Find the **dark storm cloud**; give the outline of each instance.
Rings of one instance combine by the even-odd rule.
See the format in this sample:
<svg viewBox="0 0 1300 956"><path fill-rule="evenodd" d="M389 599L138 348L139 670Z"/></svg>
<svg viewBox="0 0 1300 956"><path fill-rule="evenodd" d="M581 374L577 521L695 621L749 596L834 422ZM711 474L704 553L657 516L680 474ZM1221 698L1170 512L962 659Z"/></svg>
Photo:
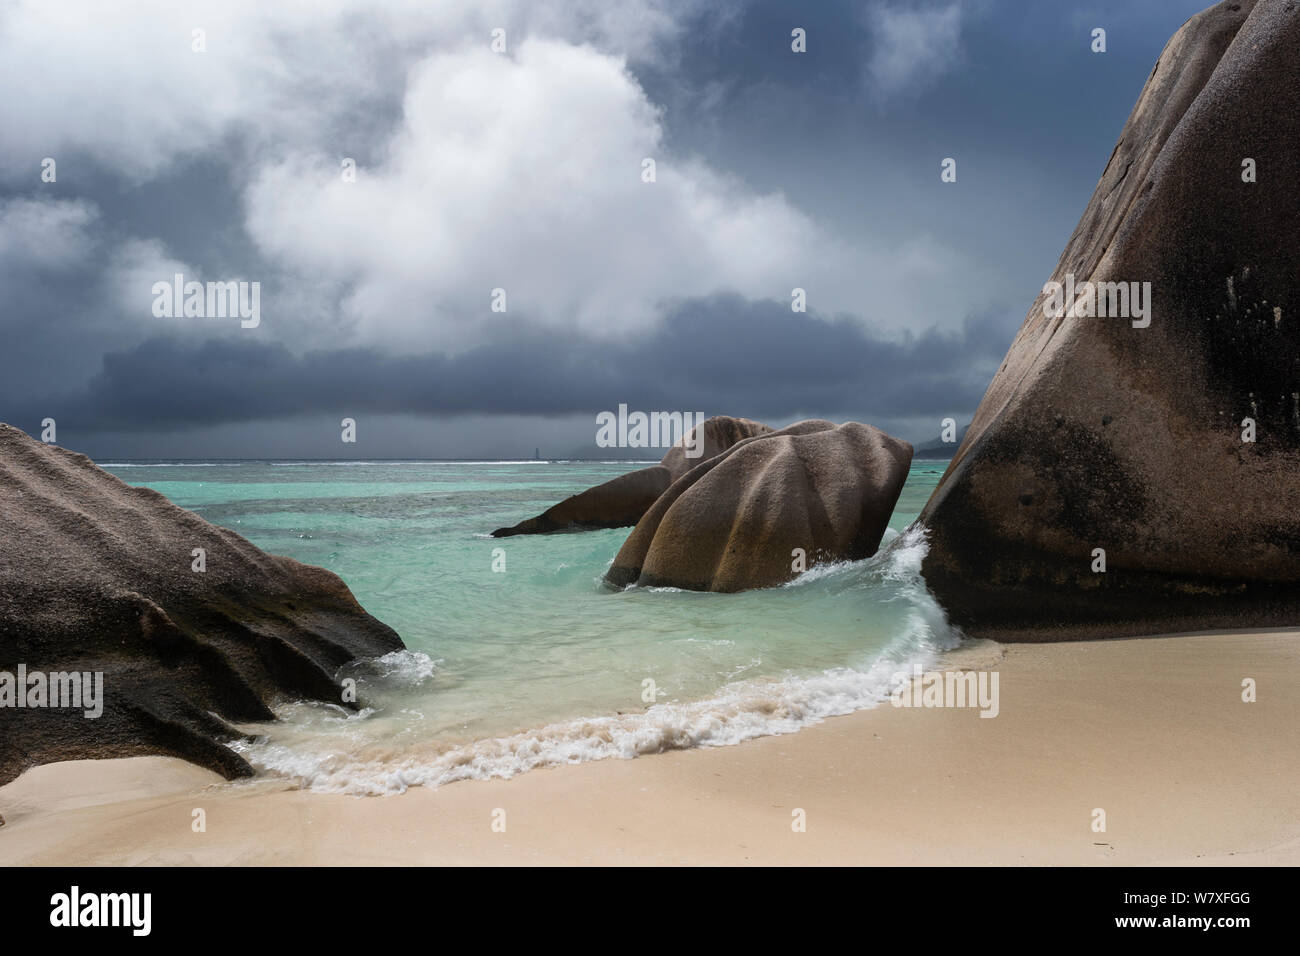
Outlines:
<svg viewBox="0 0 1300 956"><path fill-rule="evenodd" d="M813 4L766 2L749 5L729 30L687 34L675 69L642 68L637 73L653 100L667 104L665 123L670 144L705 153L759 190L782 190L795 204L844 231L890 229L896 222L955 242L995 264L1018 283L1041 282L1050 271L1112 152L1119 131L1168 38L1184 21L1209 5L1209 0L1099 0L1085 5L1031 0L901 0L829 0ZM961 11L960 52L936 75L892 96L875 97L865 67L875 48L883 9L937 12L954 5ZM953 189L939 189L939 161L946 156L959 159L959 181ZM808 54L789 53L789 28L797 24L807 30ZM1104 55L1090 52L1091 29L1106 28L1108 45Z"/></svg>
<svg viewBox="0 0 1300 956"><path fill-rule="evenodd" d="M262 277L271 291L275 273L244 227L250 148L231 131L229 144L185 151L158 173L139 180L101 163L94 151L61 153L58 183L37 182L40 151L22 158L32 176L0 187L0 202L17 198L83 200L96 208L95 248L60 272L0 264L0 418L34 431L48 415L71 429L132 432L144 446L149 436L239 425L314 415L582 416L626 402L634 408L696 410L776 419L806 415L859 419L920 418L970 415L1039 284L1049 273L1113 148L1123 122L1167 37L1209 0L1103 0L1087 5L1025 2L962 2L959 54L892 97L873 96L869 68L882 9L943 10L947 0L877 4L843 0L799 6L773 0L742 5L721 29L688 29L673 35L674 56L629 64L651 102L662 106L666 149L701 156L758 192L780 192L843 239L936 237L999 277L1006 310L971 318L955 333L921 329L905 340L862 332L861 319L883 318L864 301L855 321L793 315L785 305L721 298L681 302L648 337L597 343L572 330L552 335L520 326L513 336L465 353L393 356L376 350L323 348L330 338L288 338L290 347L237 331L202 340L197 328L166 338L113 312L114 253L129 239L157 240L168 255L212 277ZM404 88L403 60L379 56L368 60L352 107L324 137L365 166L379 163L389 134L401 124L402 103L381 93ZM937 161L946 155L959 158L959 183L940 186ZM793 24L808 30L808 54L791 55L788 35ZM1108 51L1092 55L1087 38L1095 25L1108 29ZM30 244L27 236L0 237L0 253ZM224 449L238 455L238 435Z"/></svg>
<svg viewBox="0 0 1300 956"><path fill-rule="evenodd" d="M655 333L627 342L572 341L523 330L510 339L453 356L438 354L395 356L368 349L340 349L294 354L285 346L235 334L198 343L159 338L104 356L102 368L81 390L29 399L9 394L0 415L32 429L42 417L108 430L159 430L317 414L405 413L418 415L501 414L547 415L590 414L626 403L632 408L699 411L779 418L807 414L882 418L973 409L1010 339L1018 318L1011 313L968 320L960 333L927 331L898 341L870 335L856 321L792 313L787 305L721 296L680 304Z"/></svg>

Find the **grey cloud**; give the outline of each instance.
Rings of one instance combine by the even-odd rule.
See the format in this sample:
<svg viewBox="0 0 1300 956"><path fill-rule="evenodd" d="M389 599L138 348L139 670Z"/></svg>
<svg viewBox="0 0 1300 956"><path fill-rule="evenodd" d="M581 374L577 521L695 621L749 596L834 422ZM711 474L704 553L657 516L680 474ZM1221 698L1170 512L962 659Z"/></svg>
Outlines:
<svg viewBox="0 0 1300 956"><path fill-rule="evenodd" d="M1018 317L1011 312L968 318L961 332L924 331L896 340L873 336L852 319L795 314L782 304L722 296L680 303L656 332L617 344L551 337L536 329L518 328L510 338L460 354L393 355L361 348L292 352L286 346L237 332L197 343L161 337L104 356L101 370L82 389L32 398L4 395L0 416L30 429L46 415L87 428L122 431L164 430L330 413L444 416L484 414L551 416L594 413L624 402L633 408L689 410L779 419L803 414L875 419L973 409L1005 348Z"/></svg>

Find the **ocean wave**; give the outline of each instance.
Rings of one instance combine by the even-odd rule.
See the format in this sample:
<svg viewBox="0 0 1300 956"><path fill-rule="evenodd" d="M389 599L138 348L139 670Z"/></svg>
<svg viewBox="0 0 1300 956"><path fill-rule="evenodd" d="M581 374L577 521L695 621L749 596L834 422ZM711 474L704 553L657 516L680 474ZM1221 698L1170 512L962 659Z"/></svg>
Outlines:
<svg viewBox="0 0 1300 956"><path fill-rule="evenodd" d="M314 790L359 795L388 795L416 786L436 786L468 779L509 778L536 768L615 758L629 758L689 748L729 746L759 737L792 733L830 717L876 706L888 697L895 674L918 665L927 670L957 641L941 608L928 593L919 572L926 549L925 531L915 526L891 535L884 549L868 561L827 565L815 580L890 582L886 600L904 600L907 611L897 620L890 638L871 662L859 667L833 667L814 674L738 680L747 665L732 673L732 680L702 700L658 702L639 712L563 720L508 735L449 745L429 740L399 744L388 735L381 741L358 734L353 746L339 745L338 740L289 742L268 737L232 744L257 770L291 779L298 786ZM395 674L433 676L435 661L410 651L387 655ZM346 726L359 729L364 723L350 720Z"/></svg>
<svg viewBox="0 0 1300 956"><path fill-rule="evenodd" d="M508 778L538 768L613 758L630 758L688 748L729 746L764 736L788 734L835 716L873 707L888 697L894 674L915 664L931 667L938 654L933 649L898 659L882 660L865 672L842 667L811 677L773 681L754 680L730 684L717 695L696 702L655 704L642 713L583 718L553 723L539 729L454 747L438 754L401 757L393 754L377 759L362 759L333 750L324 754L282 744L238 742L232 745L260 770L291 778L299 786L310 790L358 795L390 795L415 786L437 786L468 779Z"/></svg>
<svg viewBox="0 0 1300 956"><path fill-rule="evenodd" d="M390 687L415 687L432 678L436 671L439 663L424 652L406 649L391 652L376 659L360 662L352 667L352 672L368 678L380 680Z"/></svg>

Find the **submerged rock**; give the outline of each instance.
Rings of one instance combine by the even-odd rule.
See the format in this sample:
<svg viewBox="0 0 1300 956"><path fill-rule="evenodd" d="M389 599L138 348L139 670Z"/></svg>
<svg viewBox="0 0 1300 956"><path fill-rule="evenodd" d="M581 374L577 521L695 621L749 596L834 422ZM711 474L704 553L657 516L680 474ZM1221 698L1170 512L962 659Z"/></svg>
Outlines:
<svg viewBox="0 0 1300 956"><path fill-rule="evenodd" d="M866 558L876 552L908 473L912 446L864 424L810 420L740 442L724 453L696 466L673 483L637 524L607 572L606 580L619 587L631 584L729 592L781 584L798 576L799 548L808 567L817 562Z"/></svg>
<svg viewBox="0 0 1300 956"><path fill-rule="evenodd" d="M954 622L971 635L1011 640L1091 638L1216 627L1300 624L1300 179L1295 172L1300 139L1300 3L1242 0L1216 5L1188 21L1169 41L1146 84L1051 282L1084 290L1080 316L1052 316L1060 290L1048 287L1035 302L981 404L965 440L919 519L931 530L923 576ZM1116 286L1089 301L1084 283L1126 282L1131 296L1150 282L1147 316L1084 317L1124 306Z"/></svg>
<svg viewBox="0 0 1300 956"><path fill-rule="evenodd" d="M0 784L33 765L58 760L161 754L184 758L230 777L252 774L248 764L222 743L237 735L227 723L272 719L271 705L283 698L310 698L351 708L336 677L340 667L354 659L381 655L404 647L394 631L365 612L341 580L329 571L263 552L239 536L176 506L156 491L128 486L81 455L37 442L16 428L0 423L0 680L14 693L19 667L29 675L102 673L102 716L85 717L89 705L52 707L53 680L47 686L44 707L0 706ZM60 678L63 693L71 694L72 683ZM203 571L194 570L201 548Z"/></svg>
<svg viewBox="0 0 1300 956"><path fill-rule="evenodd" d="M703 435L691 441L700 441L699 454L687 456L685 442L679 441L663 457L660 464L625 474L566 499L539 515L512 527L497 529L492 537L633 526L671 483L696 465L713 457L745 439L772 431L768 426L750 420L725 416L715 416L704 421L698 428Z"/></svg>

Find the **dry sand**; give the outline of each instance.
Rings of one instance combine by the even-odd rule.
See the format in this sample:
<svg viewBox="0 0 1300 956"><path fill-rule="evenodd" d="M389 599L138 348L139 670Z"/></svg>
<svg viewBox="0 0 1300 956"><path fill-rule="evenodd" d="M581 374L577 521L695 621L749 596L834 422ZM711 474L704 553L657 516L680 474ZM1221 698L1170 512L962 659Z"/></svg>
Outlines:
<svg viewBox="0 0 1300 956"><path fill-rule="evenodd" d="M743 744L533 771L511 780L472 781L390 797L358 798L293 790L278 781L226 784L210 772L165 757L73 762L38 767L0 790L0 865L43 864L822 864L1300 864L1300 631L1251 632L1041 645L976 644L950 655L949 666L998 670L1001 713L991 720L973 710L880 708L840 717L793 734ZM1242 680L1256 679L1258 701L1242 702ZM206 812L206 833L191 830L193 809ZM1106 810L1106 832L1092 831L1094 808ZM791 830L796 807L806 812L806 833ZM506 833L492 831L493 812L505 810Z"/></svg>

